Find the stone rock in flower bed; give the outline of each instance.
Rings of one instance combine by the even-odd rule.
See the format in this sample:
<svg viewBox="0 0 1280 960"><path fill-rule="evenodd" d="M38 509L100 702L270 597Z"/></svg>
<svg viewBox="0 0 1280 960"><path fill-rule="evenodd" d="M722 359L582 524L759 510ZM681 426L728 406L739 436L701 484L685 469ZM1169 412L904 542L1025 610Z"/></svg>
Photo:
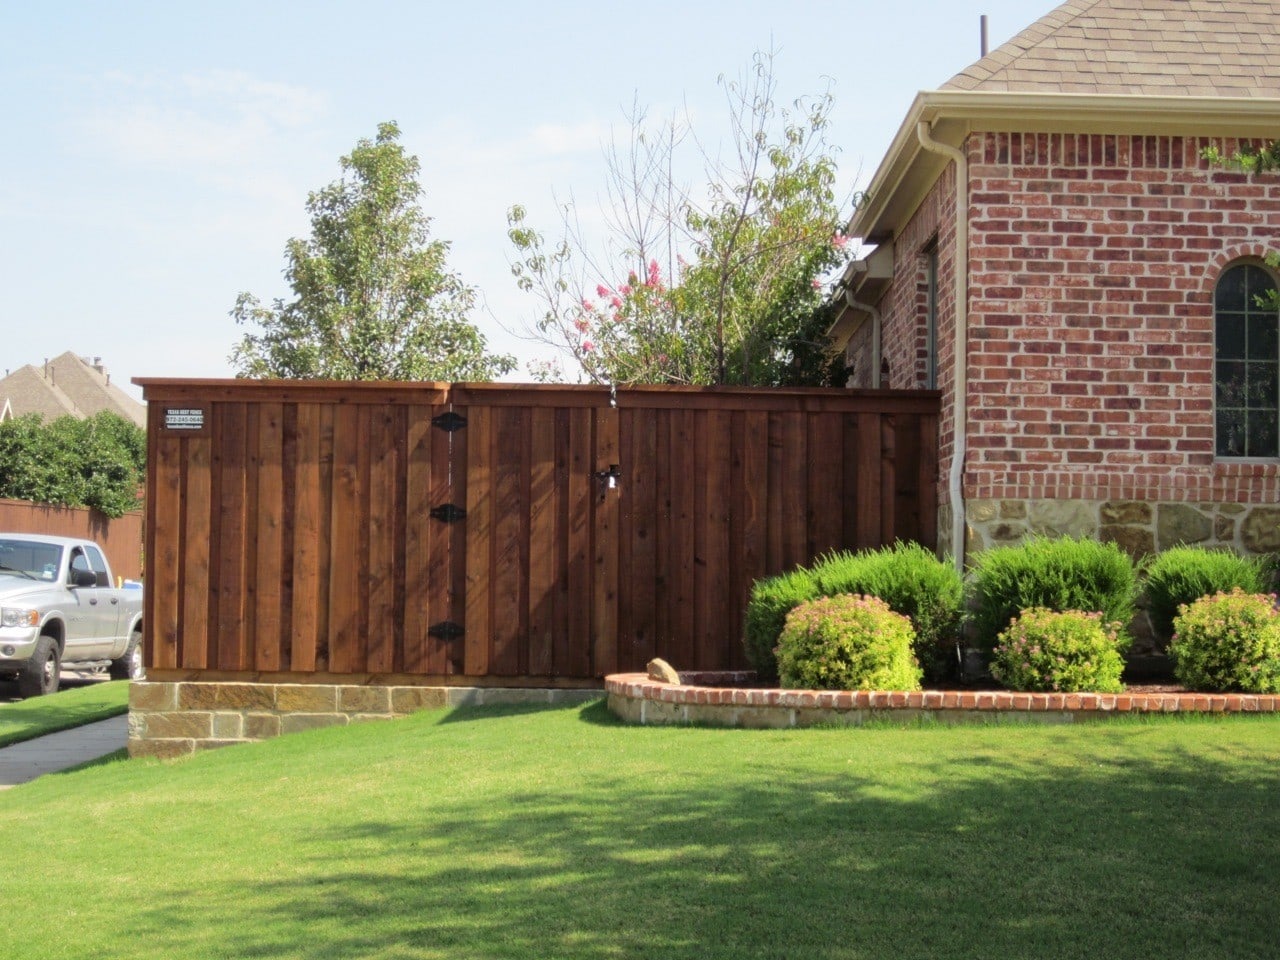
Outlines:
<svg viewBox="0 0 1280 960"><path fill-rule="evenodd" d="M646 669L649 678L655 681L672 684L681 684L681 679L678 673L671 665L661 658L654 658L648 662Z"/></svg>

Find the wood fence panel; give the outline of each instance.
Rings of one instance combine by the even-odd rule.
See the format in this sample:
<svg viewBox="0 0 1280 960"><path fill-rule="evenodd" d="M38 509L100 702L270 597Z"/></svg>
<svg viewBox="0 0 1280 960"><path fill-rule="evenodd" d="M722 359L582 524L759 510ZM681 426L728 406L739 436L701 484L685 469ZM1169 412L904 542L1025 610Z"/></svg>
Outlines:
<svg viewBox="0 0 1280 960"><path fill-rule="evenodd" d="M639 669L656 654L684 669L742 667L741 618L752 582L833 549L873 546L902 537L933 545L937 513L937 394L653 388L608 389L216 381L158 385L148 492L148 665L156 670L242 675L458 676L496 681L587 680L615 670ZM203 412L203 427L189 434L162 427L164 402ZM615 490L601 478L615 464L621 477Z"/></svg>
<svg viewBox="0 0 1280 960"><path fill-rule="evenodd" d="M109 518L95 509L66 507L20 500L0 499L0 530L11 532L26 532L93 540L101 546L114 574L119 578L137 580L143 576L144 532L144 514L142 510L131 511L118 518Z"/></svg>

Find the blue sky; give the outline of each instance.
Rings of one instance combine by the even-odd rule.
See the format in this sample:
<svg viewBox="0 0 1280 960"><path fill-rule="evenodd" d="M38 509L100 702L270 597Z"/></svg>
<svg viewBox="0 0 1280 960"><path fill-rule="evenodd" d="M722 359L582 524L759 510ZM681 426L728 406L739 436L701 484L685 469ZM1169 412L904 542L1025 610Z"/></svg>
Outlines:
<svg viewBox="0 0 1280 960"><path fill-rule="evenodd" d="M571 196L588 212L605 193L604 147L635 101L656 117L687 107L703 142L717 141L724 112L718 74L738 75L755 50L774 48L780 100L820 91L829 79L836 99L829 139L838 146L843 190L850 191L872 175L917 90L935 88L979 56L979 15L988 14L992 48L1055 7L1049 0L951 0L633 3L483 3L325 2L49 2L4 4L0 12L0 102L9 134L0 156L0 275L3 279L3 370L72 350L103 359L117 383L136 377L231 377L226 357L242 332L227 315L241 289L267 299L289 293L281 276L285 240L308 233L305 196L338 176L337 158L384 120L399 122L405 147L418 156L434 235L452 242L451 266L482 292L485 307L474 316L494 347L529 359L547 352L519 336L537 314L537 304L516 289L510 273L505 212L515 202L528 207L530 223L554 231L557 198Z"/></svg>

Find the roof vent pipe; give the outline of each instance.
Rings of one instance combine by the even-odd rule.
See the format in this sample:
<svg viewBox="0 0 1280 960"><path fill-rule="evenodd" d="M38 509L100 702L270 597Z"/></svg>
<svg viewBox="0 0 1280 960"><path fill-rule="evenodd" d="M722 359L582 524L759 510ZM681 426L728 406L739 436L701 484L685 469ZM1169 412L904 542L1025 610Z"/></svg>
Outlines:
<svg viewBox="0 0 1280 960"><path fill-rule="evenodd" d="M988 16L984 14L980 16L980 53L981 57L986 57L988 53Z"/></svg>

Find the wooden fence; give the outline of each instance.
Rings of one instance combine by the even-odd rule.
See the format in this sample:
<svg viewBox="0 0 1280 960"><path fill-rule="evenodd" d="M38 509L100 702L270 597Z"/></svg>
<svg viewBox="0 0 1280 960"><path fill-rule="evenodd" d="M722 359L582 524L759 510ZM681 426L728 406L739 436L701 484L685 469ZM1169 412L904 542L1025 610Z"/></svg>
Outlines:
<svg viewBox="0 0 1280 960"><path fill-rule="evenodd" d="M64 507L0 498L0 531L32 533L78 538L97 542L102 548L115 575L126 579L140 579L142 575L143 533L143 513L137 510L117 518L110 518L95 509Z"/></svg>
<svg viewBox="0 0 1280 960"><path fill-rule="evenodd" d="M517 683L585 681L662 656L683 669L740 667L742 611L751 582L836 548L874 546L900 538L936 543L937 392L619 388L474 385L141 380L149 406L148 555L149 667L152 677L286 675L293 679L361 676Z"/></svg>

